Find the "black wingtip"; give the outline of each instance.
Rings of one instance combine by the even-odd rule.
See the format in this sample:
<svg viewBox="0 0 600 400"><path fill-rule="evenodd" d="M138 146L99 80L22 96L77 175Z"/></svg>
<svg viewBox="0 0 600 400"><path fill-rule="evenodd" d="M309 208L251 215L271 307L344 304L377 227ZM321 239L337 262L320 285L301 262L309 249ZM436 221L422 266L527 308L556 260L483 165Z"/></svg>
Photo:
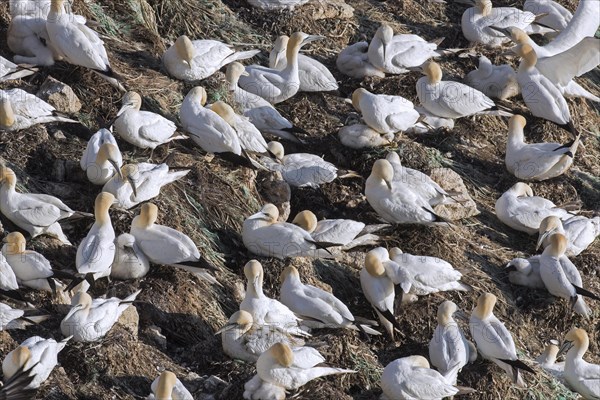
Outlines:
<svg viewBox="0 0 600 400"><path fill-rule="evenodd" d="M529 372L529 373L536 374L536 371L534 370L522 361L518 359L517 360L497 359L517 369Z"/></svg>
<svg viewBox="0 0 600 400"><path fill-rule="evenodd" d="M576 293L582 296L590 298L596 300L600 301L600 296L597 295L581 287L574 285L573 286L575 289Z"/></svg>
<svg viewBox="0 0 600 400"><path fill-rule="evenodd" d="M292 126L291 128L284 128L281 130L291 133L295 133L293 134L299 133L307 135L309 134L308 131L296 126Z"/></svg>
<svg viewBox="0 0 600 400"><path fill-rule="evenodd" d="M16 300L20 302L24 302L26 303L27 301L21 294L18 290L0 290L0 294L1 294L11 299Z"/></svg>
<svg viewBox="0 0 600 400"><path fill-rule="evenodd" d="M222 152L216 154L225 160L241 166L247 167L253 169L258 169L250 160L249 156L245 152L241 153L246 155L244 156L240 155L230 152Z"/></svg>
<svg viewBox="0 0 600 400"><path fill-rule="evenodd" d="M393 314L389 310L385 310L383 311L378 309L378 310L384 317L387 320L392 324L394 328L401 332L402 330L401 326L400 325Z"/></svg>
<svg viewBox="0 0 600 400"><path fill-rule="evenodd" d="M39 364L39 362L24 371L23 366L9 379L5 381L3 386L0 389L0 399L13 400L29 400L34 399L38 389L26 388L31 384L35 377L35 374L31 374L32 370Z"/></svg>
<svg viewBox="0 0 600 400"><path fill-rule="evenodd" d="M220 271L220 269L216 267L203 257L200 257L200 259L196 261L190 261L177 263L177 265L180 265L193 268L203 269L216 271Z"/></svg>

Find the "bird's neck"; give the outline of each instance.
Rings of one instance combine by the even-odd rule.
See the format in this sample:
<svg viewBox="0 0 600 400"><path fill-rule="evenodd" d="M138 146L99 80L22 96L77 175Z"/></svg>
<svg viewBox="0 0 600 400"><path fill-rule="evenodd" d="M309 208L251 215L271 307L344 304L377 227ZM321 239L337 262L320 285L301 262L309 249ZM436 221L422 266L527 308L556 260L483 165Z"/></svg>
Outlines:
<svg viewBox="0 0 600 400"><path fill-rule="evenodd" d="M566 357L566 361L568 362L572 362L576 360L581 360L586 352L587 352L589 345L589 340L583 342L578 345L572 347L568 352Z"/></svg>

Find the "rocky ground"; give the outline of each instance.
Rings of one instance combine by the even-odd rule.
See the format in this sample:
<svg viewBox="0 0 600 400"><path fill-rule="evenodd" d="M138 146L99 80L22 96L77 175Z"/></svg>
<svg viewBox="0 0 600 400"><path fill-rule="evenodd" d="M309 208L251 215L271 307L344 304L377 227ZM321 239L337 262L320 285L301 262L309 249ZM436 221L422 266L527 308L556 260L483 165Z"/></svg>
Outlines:
<svg viewBox="0 0 600 400"><path fill-rule="evenodd" d="M570 314L565 303L544 293L510 285L501 269L512 258L535 253L535 239L504 226L494 215L495 200L517 180L503 166L507 122L497 116L460 119L453 131L442 130L421 135L399 135L389 148L357 151L343 147L337 138L338 129L359 117L344 100L359 86L377 93L399 94L416 102L415 84L419 73L356 81L339 74L335 68L336 54L349 43L370 39L381 22L389 22L397 32L413 32L431 40L444 37L443 48L466 47L459 23L464 6L457 3L442 4L410 0L348 0L344 3L316 3L293 12L267 13L249 8L244 0L92 0L75 0L74 10L99 24L96 29L103 34L113 66L129 88L142 93L145 107L175 120L182 98L192 86L170 79L161 67L160 54L179 35L185 33L194 38L216 38L241 46L267 49L278 34L290 34L297 30L327 36L325 41L314 43L306 52L326 64L340 82L339 93L300 94L278 106L282 113L309 133L304 147L286 144L287 152L306 151L318 154L342 168L354 170L366 178L374 161L390 150L398 151L404 165L427 172L440 167L453 169L462 178L481 213L450 228L396 227L385 232L385 246L398 246L406 252L442 257L464 273L464 281L474 287L474 293L445 293L424 298L397 313L405 329L394 343L384 336L364 340L352 331L317 330L314 340L330 365L355 369L358 373L313 381L292 395L302 399L376 399L379 395L378 381L382 368L397 357L426 353L435 325L435 310L444 299L451 299L468 313L482 291L497 294L496 315L506 322L525 361L536 357L549 339L560 339L573 325L587 329L592 344L587 359L599 363L600 315L597 304L590 303L594 314L588 321ZM132 282L115 282L95 288L94 295L124 296L142 288L138 301L101 343L71 344L59 355L60 363L36 398L40 399L142 399L149 394L150 383L164 368L177 373L199 399L241 399L243 384L253 376L255 366L229 359L221 350L220 337L213 335L236 309L243 296L243 265L251 258L240 240L241 223L269 198L269 175L238 167L217 157L209 158L189 140L158 148L151 154L119 142L126 162L154 161L192 169L185 179L164 189L156 201L161 210L158 222L183 231L192 237L203 253L223 270L215 275L222 286L211 285L188 273L161 266L154 267L146 278ZM34 94L50 76L71 86L83 105L74 115L83 125L54 124L0 136L0 157L18 173L20 190L55 194L76 210L91 212L98 189L87 182L77 166L87 138L113 116L120 106L120 93L85 69L60 63L22 81L1 84L0 88L21 87ZM558 203L581 199L587 217L600 211L600 156L598 108L586 101L569 100L574 123L585 135L585 144L576 157L574 167L562 177L532 185L534 192ZM361 292L357 274L362 265L362 252L355 252L338 261L285 260L263 259L266 294L277 298L280 272L289 264L298 267L304 281L332 290L358 317L375 318ZM527 377L528 389L515 388L498 367L480 359L463 369L458 382L478 390L473 399L569 399L575 396L542 371ZM292 215L308 207L320 218L349 218L372 223L378 220L363 196L364 179L335 181L318 189L293 189L291 199ZM61 339L59 324L67 309L42 293L30 291L24 295L35 306L53 315L47 322L23 331L0 332L0 358L32 334ZM600 246L597 242L574 260L588 289L600 293ZM58 247L55 241L39 237L29 245L44 254L58 268L74 268L76 247ZM528 117L527 137L533 141L568 141L569 135L549 123ZM458 80L476 66L476 58L454 56L441 60L446 79ZM201 83L208 89L210 101L227 98L222 72ZM64 228L73 243L78 244L90 228L91 220L81 220ZM0 54L10 56L5 39L9 20L7 3L0 4ZM117 233L127 231L137 208L128 212L110 211ZM578 82L597 93L600 80L596 71ZM476 48L473 52L485 54L495 63L503 60L499 52ZM495 5L522 5L522 1L496 0ZM517 98L509 106L520 113L525 107ZM576 0L560 1L574 11ZM15 228L2 217L6 232ZM266 62L264 54L255 61Z"/></svg>

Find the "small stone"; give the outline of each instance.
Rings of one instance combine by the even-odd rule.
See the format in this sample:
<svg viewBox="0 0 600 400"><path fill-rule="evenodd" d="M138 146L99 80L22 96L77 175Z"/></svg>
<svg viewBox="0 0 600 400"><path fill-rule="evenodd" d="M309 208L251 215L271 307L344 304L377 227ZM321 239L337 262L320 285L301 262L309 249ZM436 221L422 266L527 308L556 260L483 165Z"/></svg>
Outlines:
<svg viewBox="0 0 600 400"><path fill-rule="evenodd" d="M70 86L51 77L48 77L41 87L37 94L37 96L46 101L57 109L57 111L69 114L77 113L82 107L82 105L79 99Z"/></svg>
<svg viewBox="0 0 600 400"><path fill-rule="evenodd" d="M66 138L65 134L60 130L56 130L52 135L54 139L59 140L65 140Z"/></svg>
<svg viewBox="0 0 600 400"><path fill-rule="evenodd" d="M344 2L344 0L314 0L305 6L306 9L312 9L312 20L329 19L351 19L354 15L354 8Z"/></svg>
<svg viewBox="0 0 600 400"><path fill-rule="evenodd" d="M204 382L204 386L205 390L211 393L215 393L219 388L227 385L227 382L216 376L212 375L211 376L207 378Z"/></svg>
<svg viewBox="0 0 600 400"><path fill-rule="evenodd" d="M122 326L133 334L137 336L138 329L139 325L139 315L135 306L131 305L126 309L120 317L117 323Z"/></svg>
<svg viewBox="0 0 600 400"><path fill-rule="evenodd" d="M458 202L439 205L434 208L436 213L440 215L441 217L451 221L459 220L480 214L476 204L468 193L468 191L460 175L448 168L436 168L431 171L430 177L436 182L445 190L449 192L460 193L451 197Z"/></svg>

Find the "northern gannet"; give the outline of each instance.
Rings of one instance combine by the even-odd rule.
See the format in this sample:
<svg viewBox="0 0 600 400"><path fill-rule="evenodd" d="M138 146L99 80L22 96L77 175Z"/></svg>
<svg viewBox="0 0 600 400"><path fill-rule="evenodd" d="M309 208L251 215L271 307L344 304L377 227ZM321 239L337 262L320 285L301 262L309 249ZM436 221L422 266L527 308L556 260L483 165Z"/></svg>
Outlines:
<svg viewBox="0 0 600 400"><path fill-rule="evenodd" d="M38 70L34 68L26 68L18 65L0 56L0 82L11 80L19 79L33 74Z"/></svg>
<svg viewBox="0 0 600 400"><path fill-rule="evenodd" d="M589 316L590 310L585 301L583 296L592 298L600 301L600 297L584 289L581 275L573 263L564 256L567 245L567 240L563 234L556 233L549 237L550 244L544 250L539 260L540 264L539 270L541 278L548 292L554 296L567 299L571 308L577 313L587 318Z"/></svg>
<svg viewBox="0 0 600 400"><path fill-rule="evenodd" d="M261 133L256 126L255 127L249 118L238 114L233 109L233 108L223 101L218 101L210 105L211 110L216 113L234 129L238 137L242 149L250 152L259 153L267 153L267 144Z"/></svg>
<svg viewBox="0 0 600 400"><path fill-rule="evenodd" d="M420 116L418 112L414 109L414 105L411 101L400 96L394 96L373 94L363 88L359 88L354 91L352 95L352 103L354 107L360 114L367 125L381 134L394 133L407 130L416 123Z"/></svg>
<svg viewBox="0 0 600 400"><path fill-rule="evenodd" d="M254 254L267 257L275 257L281 259L289 257L333 257L325 248L339 245L332 243L321 243L313 239L309 233L297 225L285 222L278 222L279 212L276 206L272 204L265 204L260 211L248 217L244 222L242 232L243 243L248 250Z"/></svg>
<svg viewBox="0 0 600 400"><path fill-rule="evenodd" d="M348 219L326 219L318 221L314 213L308 210L305 210L298 213L293 220L292 223L301 227L308 232L312 236L314 240L321 242L337 243L341 245L343 250L347 250L358 246L369 245L375 245L381 239L372 233L390 226L386 224L366 225L364 223Z"/></svg>
<svg viewBox="0 0 600 400"><path fill-rule="evenodd" d="M528 287L535 289L546 289L540 275L540 254L527 259L521 258L516 258L512 260L506 265L505 270L508 274L509 281L513 284Z"/></svg>
<svg viewBox="0 0 600 400"><path fill-rule="evenodd" d="M52 196L43 194L23 193L19 193L15 191L17 179L16 175L12 169L5 167L0 169L0 212L16 225L30 234L32 238L41 235L47 235L55 237L65 244L71 244L62 231L58 221L73 216L75 212L58 199Z"/></svg>
<svg viewBox="0 0 600 400"><path fill-rule="evenodd" d="M306 92L334 91L338 89L338 85L335 78L327 68L327 67L318 61L302 54L298 54L299 91ZM273 48L270 53L269 60L269 67L278 70L283 70L287 65L287 49L289 41L289 36L283 35L278 37L274 44Z"/></svg>
<svg viewBox="0 0 600 400"><path fill-rule="evenodd" d="M496 98L500 100L504 100L518 95L521 91L517 81L516 71L508 64L498 65L494 65L486 56L480 56L478 68L468 73L464 79L464 83L480 91L490 98Z"/></svg>
<svg viewBox="0 0 600 400"><path fill-rule="evenodd" d="M55 62L53 53L46 29L46 14L34 16L21 15L12 17L9 26L6 38L8 46L16 55L13 57L13 61L18 64L22 64L42 66L51 66Z"/></svg>
<svg viewBox="0 0 600 400"><path fill-rule="evenodd" d="M491 28L504 28L512 26L516 26L531 33L547 33L552 30L534 24L536 20L536 15L527 11L523 11L513 7L497 7L493 8L491 0L476 0L474 7L469 8L463 13L461 21L461 26L463 34L472 44L479 43L492 47L498 47L507 42L508 38L499 35Z"/></svg>
<svg viewBox="0 0 600 400"><path fill-rule="evenodd" d="M174 45L168 48L164 54L162 59L164 67L171 76L186 81L195 81L205 79L212 75L225 65L238 60L248 59L259 53L261 50L236 51L234 47L216 40L191 40L185 35L178 37Z"/></svg>
<svg viewBox="0 0 600 400"><path fill-rule="evenodd" d="M471 87L461 83L452 81L442 81L442 71L440 65L432 61L423 65L422 69L425 76L420 78L417 82L416 87L418 97L420 102L425 109L436 116L454 119L490 111L491 108L495 107L495 103L483 93Z"/></svg>
<svg viewBox="0 0 600 400"><path fill-rule="evenodd" d="M383 71L373 65L369 60L368 54L369 42L363 41L348 46L339 53L336 61L336 65L338 70L345 75L358 79L363 79L364 77L373 76L384 78L385 74Z"/></svg>
<svg viewBox="0 0 600 400"><path fill-rule="evenodd" d="M0 302L0 331L11 329L24 329L28 326L42 322L48 319L51 315L29 316L24 316L26 311L18 309L14 309L8 305Z"/></svg>
<svg viewBox="0 0 600 400"><path fill-rule="evenodd" d="M402 269L400 280L407 276L411 285L409 292L418 296L422 296L443 291L472 291L471 287L461 282L462 275L459 271L455 270L451 264L444 260L434 257L408 254L402 252L399 248L395 247L389 250L391 260L398 264L398 269ZM388 272L395 284L401 283L399 279Z"/></svg>
<svg viewBox="0 0 600 400"><path fill-rule="evenodd" d="M292 349L304 346L307 335L297 336L289 332L285 327L281 327L274 324L263 325L255 323L252 315L248 312L241 310L236 312L231 316L226 325L216 332L216 334L221 334L223 351L233 359L238 359L253 363L255 363L260 355L274 344L280 342L289 345Z"/></svg>
<svg viewBox="0 0 600 400"><path fill-rule="evenodd" d="M558 345L558 341L552 340L546 346L543 353L535 359L536 361L542 368L553 376L559 381L564 384L566 384L566 381L564 377L564 372L565 362L556 362L557 357L560 349Z"/></svg>
<svg viewBox="0 0 600 400"><path fill-rule="evenodd" d="M537 233L542 220L548 216L553 215L563 220L570 218L573 215L566 209L558 207L551 201L538 196L534 196L532 188L524 182L518 182L509 189L496 201L495 208L496 214L499 220L513 229L528 233L530 235ZM569 210L573 209L569 206L563 206Z"/></svg>
<svg viewBox="0 0 600 400"><path fill-rule="evenodd" d="M549 245L549 239L552 234L556 233L560 233L566 236L568 243L565 255L570 256L577 256L589 246L600 234L600 215L593 218L587 218L583 216L573 216L563 221L554 216L547 216L541 223L539 229L539 235L537 243L537 249L541 246L546 247Z"/></svg>
<svg viewBox="0 0 600 400"><path fill-rule="evenodd" d="M163 371L161 375L154 380L151 385L151 389L152 393L147 397L147 400L192 400L194 399L192 395L185 387L175 374L169 371Z"/></svg>
<svg viewBox="0 0 600 400"><path fill-rule="evenodd" d="M419 67L429 59L440 55L436 50L438 44L427 42L418 35L410 34L401 34L395 35L391 27L386 24L382 24L378 29L375 34L369 45L368 52L368 57L371 64L386 73L395 74L401 74L409 71L409 68Z"/></svg>
<svg viewBox="0 0 600 400"><path fill-rule="evenodd" d="M114 175L120 173L120 169L123 164L122 156L115 138L109 130L103 128L96 132L89 140L80 161L80 166L86 173L88 180L94 184L103 185Z"/></svg>
<svg viewBox="0 0 600 400"><path fill-rule="evenodd" d="M543 15L543 17L537 19L537 22L560 32L567 27L573 16L571 12L558 3L552 0L526 0L523 6L523 11L528 11L536 15Z"/></svg>
<svg viewBox="0 0 600 400"><path fill-rule="evenodd" d="M94 299L87 293L83 292L79 292L72 298L71 309L61 322L60 326L62 334L67 337L72 336L74 341L79 342L92 342L100 340L105 336L117 321L121 315L133 302L141 290L139 290L122 300L115 297L107 299L98 298Z"/></svg>
<svg viewBox="0 0 600 400"><path fill-rule="evenodd" d="M524 128L526 124L525 118L519 115L515 115L509 119L509 127L505 159L505 163L507 170L520 180L528 180L541 181L553 178L564 174L571 166L580 141L579 135L572 141L566 144L562 145L558 143L537 143L529 144L525 143Z"/></svg>
<svg viewBox="0 0 600 400"><path fill-rule="evenodd" d="M260 96L273 104L282 102L292 97L299 91L300 84L298 58L300 48L306 44L324 38L321 36L314 36L306 34L302 32L297 32L292 34L288 42L286 53L286 67L281 70L254 65L246 67L246 71L250 76L241 76L239 79L239 85L242 89Z"/></svg>
<svg viewBox="0 0 600 400"><path fill-rule="evenodd" d="M121 167L120 173L116 174L104 185L102 190L115 195L115 206L124 209L129 209L140 203L154 198L158 196L162 187L184 177L191 170L170 171L167 164L137 163L139 164L127 164Z"/></svg>
<svg viewBox="0 0 600 400"><path fill-rule="evenodd" d="M20 368L24 368L30 371L30 375L33 379L26 388L37 389L43 382L47 380L54 367L58 364L57 355L63 350L70 338L68 337L60 342L57 342L53 339L47 339L37 336L32 336L24 341L14 350L7 354L2 364L2 369L5 380L17 374Z"/></svg>
<svg viewBox="0 0 600 400"><path fill-rule="evenodd" d="M19 290L18 282L15 274L12 268L8 263L6 259L4 254L0 252L0 290L4 291L8 291Z"/></svg>
<svg viewBox="0 0 600 400"><path fill-rule="evenodd" d="M150 262L161 265L172 265L189 271L195 273L199 273L198 268L215 270L216 268L201 256L194 242L185 234L167 226L159 225L155 223L158 216L158 207L154 204L148 202L143 204L139 215L134 218L131 225L130 234L133 235L142 253L146 255Z"/></svg>
<svg viewBox="0 0 600 400"><path fill-rule="evenodd" d="M264 271L261 264L256 260L250 260L244 267L244 273L247 280L245 299L240 303L240 310L248 312L256 324L265 325L274 325L292 334L305 337L310 336L302 329L299 326L300 319L286 306L282 303L274 299L267 297L263 292L263 283Z"/></svg>
<svg viewBox="0 0 600 400"><path fill-rule="evenodd" d="M183 135L176 135L176 127L175 123L158 114L147 111L141 111L142 99L138 93L130 91L125 94L122 100L122 106L118 112L114 124L115 131L122 139L131 144L140 148L144 149L148 148L153 149L160 145L167 143L173 140L186 139L187 137Z"/></svg>
<svg viewBox="0 0 600 400"><path fill-rule="evenodd" d="M0 89L0 131L5 131L12 132L22 130L38 124L42 124L56 122L77 123L79 122L65 117L56 115L55 108L41 99L20 89L17 88L4 91Z"/></svg>
<svg viewBox="0 0 600 400"><path fill-rule="evenodd" d="M94 280L110 276L111 268L115 255L115 247L114 242L116 237L109 213L109 209L115 202L115 197L110 193L106 192L102 192L95 198L95 205L94 209L95 221L86 236L78 246L76 257L76 268L79 274L86 276L92 276Z"/></svg>
<svg viewBox="0 0 600 400"><path fill-rule="evenodd" d="M3 240L4 244L2 248L2 253L6 261L13 271L19 284L31 288L51 292L62 286L60 282L55 281L54 277L54 272L49 261L40 253L26 249L26 241L24 236L19 232L15 231L8 234Z"/></svg>
<svg viewBox="0 0 600 400"><path fill-rule="evenodd" d="M573 124L568 105L560 91L554 83L540 72L536 67L537 57L532 47L526 44L517 46L517 52L522 58L517 74L517 80L522 90L522 96L525 103L530 111L534 116L548 120L553 122L577 136L577 131Z"/></svg>
<svg viewBox="0 0 600 400"><path fill-rule="evenodd" d="M392 339L394 338L394 329L401 331L400 325L397 321L394 312L395 287L393 282L387 274L384 263L389 263L389 257L382 252L388 253L384 248L378 248L383 250L374 249L367 253L364 265L360 272L360 281L362 290L365 297L374 309L382 325L386 330ZM408 292L406 285L402 285L405 292Z"/></svg>
<svg viewBox="0 0 600 400"><path fill-rule="evenodd" d="M323 357L316 357L312 354L308 357L301 353L299 357L289 346L283 343L276 343L268 350L261 354L256 364L257 375L264 381L283 388L287 390L296 390L310 381L317 378L335 374L354 373L357 371L338 368L322 367L314 367L324 361ZM318 354L317 350L313 351Z"/></svg>
<svg viewBox="0 0 600 400"><path fill-rule="evenodd" d="M427 199L418 194L400 185L395 184L394 169L389 161L382 159L375 162L372 168L371 174L366 181L365 194L368 202L381 218L387 222L398 224L420 224L429 225L443 223L431 207Z"/></svg>
<svg viewBox="0 0 600 400"><path fill-rule="evenodd" d="M254 126L262 132L274 135L295 142L299 142L294 133L305 132L295 126L278 112L273 105L263 98L253 93L251 93L239 87L238 82L240 76L248 76L244 66L237 61L228 65L226 72L226 77L229 91L232 95L234 104L243 112L244 116L248 117Z"/></svg>
<svg viewBox="0 0 600 400"><path fill-rule="evenodd" d="M565 379L569 386L581 395L588 400L595 400L600 399L600 365L589 363L582 359L589 347L589 338L587 332L580 328L574 328L569 331L565 337L564 343L561 347L561 353L568 349L565 361L564 372Z"/></svg>
<svg viewBox="0 0 600 400"><path fill-rule="evenodd" d="M216 113L205 106L207 99L207 95L206 90L202 87L198 86L190 90L184 99L181 107L179 116L183 127L190 136L193 141L205 151L209 153L213 153L230 152L240 156L242 149L239 139L234 129Z"/></svg>
<svg viewBox="0 0 600 400"><path fill-rule="evenodd" d="M526 387L520 373L522 370L535 373L529 366L519 359L516 350L514 341L511 334L500 320L497 319L493 312L497 297L490 293L483 293L478 299L477 305L472 312L469 324L472 337L480 354L485 358L493 362L505 371L514 383L522 387Z"/></svg>
<svg viewBox="0 0 600 400"><path fill-rule="evenodd" d="M344 171L340 170L333 164L324 160L320 157L316 155L308 153L303 153L285 154L285 150L282 144L276 141L268 142L268 149L271 154L275 156L276 160L274 160L264 157L263 160L267 168L274 172L280 172L285 180L290 186L299 187L311 187L315 188L323 184L331 182L337 178L350 178L361 177L355 171Z"/></svg>
<svg viewBox="0 0 600 400"><path fill-rule="evenodd" d="M248 0L248 3L254 7L258 8L265 11L284 10L292 10L296 7L305 4L310 0Z"/></svg>
<svg viewBox="0 0 600 400"><path fill-rule="evenodd" d="M123 233L117 237L115 242L116 248L114 259L112 264L110 277L121 280L138 279L144 277L148 273L150 268L149 261L146 255L142 252L133 235L127 233Z"/></svg>
<svg viewBox="0 0 600 400"><path fill-rule="evenodd" d="M470 393L475 390L468 388L458 388L452 384L440 373L430 368L429 363L425 357L419 356L410 356L397 359L386 366L383 371L380 384L384 395L382 398L388 400L412 399L425 400L438 400L460 394Z"/></svg>
<svg viewBox="0 0 600 400"><path fill-rule="evenodd" d="M437 319L438 324L428 345L430 361L450 384L456 385L457 381L457 375L467 363L472 362L476 359L477 353L473 344L467 341L462 330L452 316L458 311L456 304L450 301L445 301L438 306Z"/></svg>
<svg viewBox="0 0 600 400"><path fill-rule="evenodd" d="M285 305L297 315L304 320L302 324L314 328L345 328L354 330L358 330L375 335L381 335L368 325L374 325L357 321L345 304L332 294L314 286L305 284L301 282L298 270L294 266L289 266L283 272L281 276L282 283L280 293L281 302Z"/></svg>
<svg viewBox="0 0 600 400"><path fill-rule="evenodd" d="M338 132L338 137L343 145L355 149L371 148L390 145L396 136L393 134L381 134L368 126L363 124L354 124L342 127Z"/></svg>

